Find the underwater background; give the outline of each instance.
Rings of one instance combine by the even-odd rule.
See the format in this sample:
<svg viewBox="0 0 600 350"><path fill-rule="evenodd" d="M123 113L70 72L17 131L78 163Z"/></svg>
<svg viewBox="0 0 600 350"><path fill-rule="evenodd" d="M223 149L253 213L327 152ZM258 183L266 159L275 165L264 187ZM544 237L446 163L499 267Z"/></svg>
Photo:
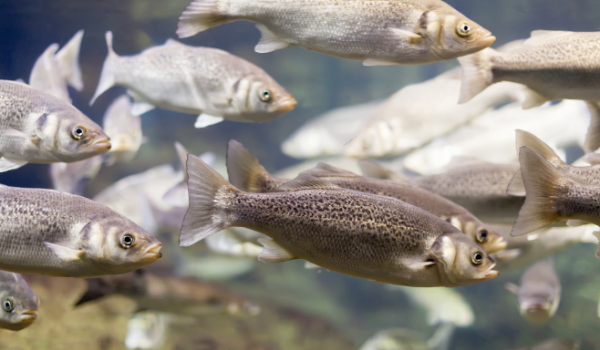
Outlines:
<svg viewBox="0 0 600 350"><path fill-rule="evenodd" d="M405 294L388 286L319 269L305 270L303 260L271 265L248 259L240 268L246 272L227 279L219 270L231 270L233 262L222 260L204 268L213 270L202 277L216 280L261 305L262 311L258 316L209 315L199 319L182 318L171 322L164 349L357 349L378 330L397 327L415 330L428 339L436 328L428 323L426 311L415 304ZM131 163L104 168L86 189L89 199L119 179L162 164L177 164L173 143L178 140L192 153L214 152L222 163L229 138L241 141L271 173L301 161L283 155L280 149L281 142L308 120L333 108L385 98L404 86L431 78L459 64L456 60L417 66L364 67L361 62L338 59L296 47L265 54L254 53L254 47L260 35L253 23L240 21L221 26L181 41L190 45L220 48L245 59L264 69L296 98L299 106L284 116L262 124L225 122L202 129L190 128L195 116L157 109L142 115L142 129L147 140ZM110 29L114 35L114 49L120 55L134 54L174 37L178 18L190 0L30 0L16 1L0 0L0 78L8 80L27 79L35 60L53 42L64 44L80 29L85 30L80 56L84 85L83 92L70 90L74 105L98 124L110 102L126 90L117 86L101 96L92 107L88 103L94 92L107 51L104 33ZM505 273L486 283L455 288L473 306L475 321L471 326L455 329L450 349L510 349L529 346L554 338L582 340L581 349L600 348L600 319L597 312L600 289L600 262L593 257L596 246L579 244L557 254L554 262L562 284L561 304L555 317L542 326L531 325L519 316L516 297L503 287L508 282L517 283L524 268ZM0 349L123 349L128 319L136 306L129 299L114 296L73 311L72 306L85 289L84 281L65 278L29 277L28 281L41 300L40 317L30 328L17 333L0 330ZM447 0L448 4L491 31L497 38L494 47L516 39L526 38L532 30L600 31L600 1L516 0ZM0 183L10 186L52 188L47 165L30 164L20 169L0 174Z"/></svg>

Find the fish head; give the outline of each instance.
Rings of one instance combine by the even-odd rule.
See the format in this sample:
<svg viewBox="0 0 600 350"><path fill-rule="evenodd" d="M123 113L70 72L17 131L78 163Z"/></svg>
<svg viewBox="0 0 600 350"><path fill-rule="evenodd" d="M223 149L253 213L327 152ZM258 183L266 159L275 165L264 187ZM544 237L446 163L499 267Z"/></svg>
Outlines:
<svg viewBox="0 0 600 350"><path fill-rule="evenodd" d="M34 323L37 318L37 313L39 300L31 289L24 280L21 275L15 274L11 274L15 276L13 281L3 281L7 283L0 283L0 328L16 331L24 329Z"/></svg>
<svg viewBox="0 0 600 350"><path fill-rule="evenodd" d="M476 220L464 220L463 226L459 228L466 235L489 254L495 253L507 247L507 241L502 236L480 221L475 219Z"/></svg>
<svg viewBox="0 0 600 350"><path fill-rule="evenodd" d="M466 285L484 281L495 278L499 273L491 269L495 266L495 261L483 250L461 232L453 232L439 236L433 244L430 251L440 270L441 279L446 286L455 286Z"/></svg>
<svg viewBox="0 0 600 350"><path fill-rule="evenodd" d="M519 307L521 315L527 320L532 323L537 324L541 324L547 322L552 317L556 310L553 304L554 304L552 300L549 300L548 296L541 295L537 296L533 295L521 301Z"/></svg>
<svg viewBox="0 0 600 350"><path fill-rule="evenodd" d="M161 250L162 244L148 232L126 218L119 215L108 215L86 225L80 233L82 249L86 252L86 257L103 271L109 274L119 274L129 272L158 261L162 256Z"/></svg>
<svg viewBox="0 0 600 350"><path fill-rule="evenodd" d="M264 122L278 117L294 109L297 103L293 96L287 90L281 86L274 80L268 76L260 77L250 75L239 80L234 84L235 96L234 103L244 116L255 122Z"/></svg>
<svg viewBox="0 0 600 350"><path fill-rule="evenodd" d="M421 18L420 23L425 36L430 40L432 53L444 60L450 59L474 53L490 46L496 39L489 31L463 15L454 9L445 7L438 9L425 12Z"/></svg>
<svg viewBox="0 0 600 350"><path fill-rule="evenodd" d="M41 114L36 121L36 129L35 134L39 137L41 145L40 146L52 154L58 160L64 162L72 162L81 160L105 153L111 148L110 138L104 132L102 128L73 107L69 105L56 108L46 113Z"/></svg>
<svg viewBox="0 0 600 350"><path fill-rule="evenodd" d="M387 122L379 122L362 131L353 139L348 144L344 152L346 156L356 158L378 157L382 157L393 151L395 144L395 139L393 131Z"/></svg>

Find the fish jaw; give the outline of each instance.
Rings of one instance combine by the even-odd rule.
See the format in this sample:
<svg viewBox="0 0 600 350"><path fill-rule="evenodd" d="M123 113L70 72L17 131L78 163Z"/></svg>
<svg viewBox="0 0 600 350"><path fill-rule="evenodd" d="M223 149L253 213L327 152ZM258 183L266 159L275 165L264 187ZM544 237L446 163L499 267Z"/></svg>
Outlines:
<svg viewBox="0 0 600 350"><path fill-rule="evenodd" d="M142 254L142 258L140 259L140 263L145 264L150 264L155 262L159 260L162 256L162 252L160 252L160 251L162 247L162 243L158 242L153 244L146 249Z"/></svg>
<svg viewBox="0 0 600 350"><path fill-rule="evenodd" d="M110 138L102 138L95 141L91 144L92 150L95 153L101 154L107 152L111 149L112 145L110 141Z"/></svg>
<svg viewBox="0 0 600 350"><path fill-rule="evenodd" d="M467 44L469 46L468 53L474 53L478 51L482 50L490 46L496 41L496 37L494 36L489 32L487 32L477 39Z"/></svg>
<svg viewBox="0 0 600 350"><path fill-rule="evenodd" d="M294 98L290 96L281 100L278 104L278 106L277 111L282 114L284 114L292 110L296 107L297 103L297 102Z"/></svg>
<svg viewBox="0 0 600 350"><path fill-rule="evenodd" d="M17 316L17 321L7 324L2 324L3 328L14 331L18 331L24 329L28 327L36 321L37 317L37 310L26 310Z"/></svg>
<svg viewBox="0 0 600 350"><path fill-rule="evenodd" d="M508 243L504 238L500 237L498 237L498 239L491 243L489 247L487 245L485 249L488 254L492 254L502 250L506 248Z"/></svg>

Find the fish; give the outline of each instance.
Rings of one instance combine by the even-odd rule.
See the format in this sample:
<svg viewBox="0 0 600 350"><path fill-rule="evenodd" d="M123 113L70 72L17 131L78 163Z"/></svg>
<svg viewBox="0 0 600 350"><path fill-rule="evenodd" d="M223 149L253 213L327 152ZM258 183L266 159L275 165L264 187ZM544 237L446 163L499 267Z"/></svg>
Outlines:
<svg viewBox="0 0 600 350"><path fill-rule="evenodd" d="M530 38L523 42L520 48L505 52L499 52L489 48L468 56L460 57L459 61L463 69L463 75L459 103L465 103L492 84L502 81L508 81L526 85L529 89L523 105L525 109L539 106L548 101L559 99L574 99L590 101L600 101L600 84L596 83L600 74L600 62L594 55L600 47L600 32L580 32L536 30L531 33Z"/></svg>
<svg viewBox="0 0 600 350"><path fill-rule="evenodd" d="M547 259L534 264L526 270L521 278L521 285L507 284L507 289L518 295L520 314L531 323L540 324L548 322L556 312L560 302L561 286L559 278L554 268L553 260Z"/></svg>
<svg viewBox="0 0 600 350"><path fill-rule="evenodd" d="M0 80L0 172L8 171L19 168L28 163L74 162L95 156L107 152L111 147L110 140L99 126L70 104L63 101L47 93L22 83Z"/></svg>
<svg viewBox="0 0 600 350"><path fill-rule="evenodd" d="M463 208L444 198L421 188L388 180L376 179L360 176L348 171L331 166L320 162L316 167L304 172L316 178L322 179L342 188L351 190L394 198L422 209L450 223L466 234L473 241L488 253L493 253L503 249L506 245L504 239ZM268 173L255 157L241 144L234 140L230 140L228 145L227 160L228 176L230 183L238 189L248 192L256 193L275 192L281 186L290 181L277 178Z"/></svg>
<svg viewBox="0 0 600 350"><path fill-rule="evenodd" d="M58 51L59 45L55 43L50 45L36 61L32 69L29 80L29 85L34 88L44 91L68 103L71 103L68 90L67 85L71 86L78 91L82 91L83 87L82 75L79 65L79 53L84 31L80 30L74 36L60 51Z"/></svg>
<svg viewBox="0 0 600 350"><path fill-rule="evenodd" d="M513 196L507 194L507 188L520 168L517 164L495 164L468 159L456 162L451 166L447 167L443 173L423 176L407 176L394 173L371 161L362 160L359 164L363 174L370 177L388 179L416 186L437 194L463 207L477 218L487 223L503 223L512 224L517 218L519 211L525 200L523 196Z"/></svg>
<svg viewBox="0 0 600 350"><path fill-rule="evenodd" d="M189 37L215 26L239 20L255 22L262 36L254 50L259 53L266 53L292 46L299 46L320 53L340 58L364 61L363 65L422 64L443 61L476 52L491 45L496 39L490 32L440 0L408 0L372 2L357 0L350 2L325 1L321 2L280 0L265 4L258 4L252 1L240 0L231 3L219 0L194 0L180 16L177 32L179 38Z"/></svg>
<svg viewBox="0 0 600 350"><path fill-rule="evenodd" d="M299 258L332 271L384 283L418 286L451 286L471 284L491 279L498 275L493 269L495 263L484 251L451 224L423 210L392 198L342 189L330 183L303 173L294 180L285 184L275 193L248 193L237 189L194 155L188 155L187 167L190 205L181 229L180 246L189 246L230 226L246 227L267 235L271 239L258 239L264 248L258 259L264 262L281 262Z"/></svg>
<svg viewBox="0 0 600 350"><path fill-rule="evenodd" d="M406 86L385 100L379 106L362 125L353 139L345 146L345 156L357 158L389 157L398 156L423 146L439 137L443 136L490 110L494 107L507 102L518 101L521 89L518 84L510 83L499 84L495 86L466 104L458 105L457 101L460 88L460 69L454 69L434 78L420 83Z"/></svg>
<svg viewBox="0 0 600 350"><path fill-rule="evenodd" d="M342 155L344 152L345 144L351 140L357 135L365 121L368 119L377 108L382 101L377 100L361 104L347 106L336 108L325 113L310 120L298 129L283 142L281 146L281 151L288 156L295 158L313 158L336 155Z"/></svg>
<svg viewBox="0 0 600 350"><path fill-rule="evenodd" d="M545 106L530 110L524 110L516 103L510 104L481 116L475 119L467 125L463 126L442 138L437 139L429 144L408 154L403 161L403 166L409 170L421 174L431 174L438 171L451 161L453 157L470 157L493 163L503 164L518 163L518 154L514 151L515 139L514 129L526 130L541 137L554 147L563 150L571 146L583 146L585 131L589 122L589 112L584 101L565 100L557 104Z"/></svg>
<svg viewBox="0 0 600 350"><path fill-rule="evenodd" d="M162 313L150 311L140 311L131 316L127 323L127 334L125 338L125 346L129 349L161 349L165 344L167 336L167 331L169 327L169 319L168 315Z"/></svg>
<svg viewBox="0 0 600 350"><path fill-rule="evenodd" d="M39 300L33 291L26 282L22 275L15 273L0 270L0 329L5 329L14 331L18 331L27 328L36 321L38 314L38 310Z"/></svg>
<svg viewBox="0 0 600 350"><path fill-rule="evenodd" d="M88 183L94 179L100 170L103 162L102 156L95 156L81 161L70 163L52 163L49 170L54 189L63 192L83 196Z"/></svg>
<svg viewBox="0 0 600 350"><path fill-rule="evenodd" d="M163 45L149 48L137 55L127 56L118 56L114 51L112 45L112 32L106 32L106 39L109 53L104 62L98 86L90 105L109 88L118 85L126 87L134 100L132 111L133 115L139 115L156 107L179 112L199 115L194 127L201 128L227 120L251 123L262 123L276 118L294 109L297 103L293 96L263 70L249 62L222 50L205 47L192 47L170 39Z"/></svg>
<svg viewBox="0 0 600 350"><path fill-rule="evenodd" d="M17 273L36 274L52 276L87 278L128 272L155 262L161 258L160 250L162 245L158 240L126 218L120 215L101 204L86 198L52 190L9 187L2 185L0 189L0 269Z"/></svg>
<svg viewBox="0 0 600 350"><path fill-rule="evenodd" d="M139 310L150 310L173 314L203 317L210 314L244 314L255 315L260 313L260 306L236 295L224 288L212 283L205 282L197 278L187 277L161 276L141 269L127 274L108 276L86 280L87 289L77 302L77 306L111 295L122 295L135 301Z"/></svg>
<svg viewBox="0 0 600 350"><path fill-rule="evenodd" d="M455 328L452 324L440 324L430 339L426 340L417 332L408 329L400 328L391 328L380 331L370 338L361 346L359 350L448 350L450 346L452 336Z"/></svg>
<svg viewBox="0 0 600 350"><path fill-rule="evenodd" d="M122 94L112 102L107 109L104 115L103 124L103 128L108 136L111 137L112 147L108 155L107 165L112 165L116 163L125 163L129 162L134 158L143 142L143 137L140 116L136 116L131 114L132 105L128 96Z"/></svg>

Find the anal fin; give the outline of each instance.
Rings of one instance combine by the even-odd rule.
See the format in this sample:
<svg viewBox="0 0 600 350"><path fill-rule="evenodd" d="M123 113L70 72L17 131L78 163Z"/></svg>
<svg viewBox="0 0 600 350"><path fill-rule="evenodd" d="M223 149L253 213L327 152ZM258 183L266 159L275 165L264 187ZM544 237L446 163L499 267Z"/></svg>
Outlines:
<svg viewBox="0 0 600 350"><path fill-rule="evenodd" d="M24 160L11 158L7 157L0 157L0 172L4 172L17 169L23 166L28 163L28 162Z"/></svg>
<svg viewBox="0 0 600 350"><path fill-rule="evenodd" d="M525 99L522 105L523 110L524 109L529 109L533 108L538 107L551 100L551 99L536 92L530 89L525 89L526 93L525 94Z"/></svg>
<svg viewBox="0 0 600 350"><path fill-rule="evenodd" d="M255 47L255 52L260 53L266 53L286 48L292 46L286 42L282 39L278 37L273 33L265 26L257 23L257 27L261 33L261 38L259 42Z"/></svg>
<svg viewBox="0 0 600 350"><path fill-rule="evenodd" d="M259 238L258 242L262 244L264 248L259 255L258 258L259 261L269 263L274 263L287 261L297 259L293 255L282 247L278 245L275 241L269 238Z"/></svg>
<svg viewBox="0 0 600 350"><path fill-rule="evenodd" d="M219 116L215 116L203 113L199 116L198 117L194 125L195 128L202 128L222 122L224 118Z"/></svg>

